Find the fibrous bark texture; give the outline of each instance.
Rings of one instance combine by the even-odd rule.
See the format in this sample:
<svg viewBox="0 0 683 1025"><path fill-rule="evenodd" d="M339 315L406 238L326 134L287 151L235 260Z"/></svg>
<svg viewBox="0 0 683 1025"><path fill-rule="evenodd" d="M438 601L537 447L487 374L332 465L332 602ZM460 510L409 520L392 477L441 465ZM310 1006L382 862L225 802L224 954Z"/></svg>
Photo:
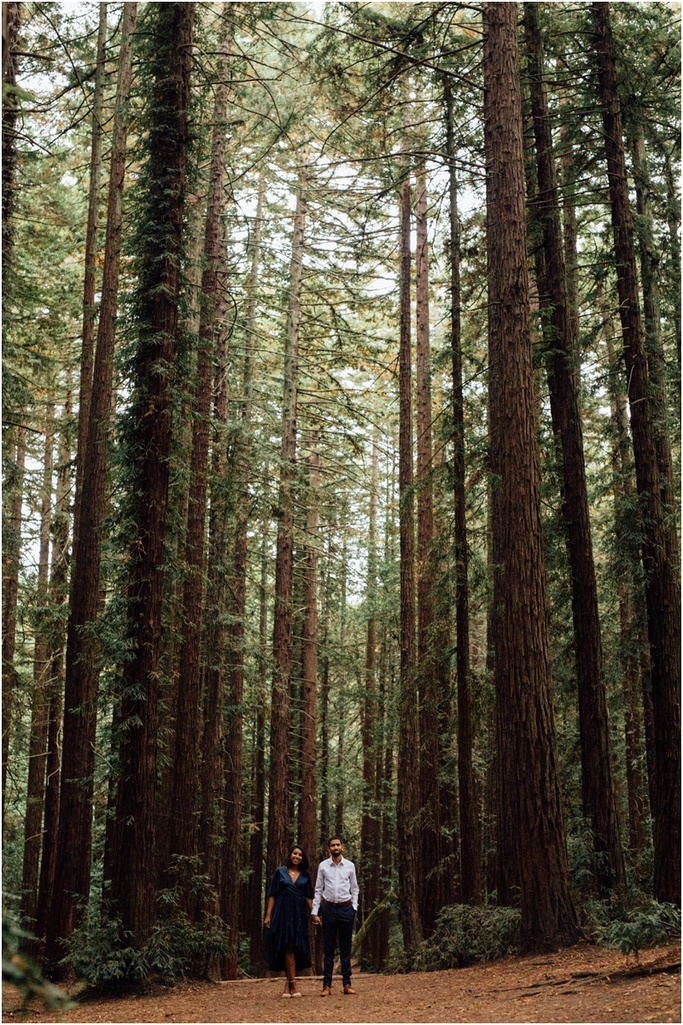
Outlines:
<svg viewBox="0 0 683 1025"><path fill-rule="evenodd" d="M487 224L489 303L489 407L494 498L493 515L495 635L495 678L499 731L501 809L514 828L502 834L511 846L520 873L523 944L529 949L551 949L576 941L579 931L569 889L567 854L559 783L547 635L535 409L530 342L529 285L526 258L525 192L516 3L487 3L484 9L485 150L487 179Z"/></svg>
<svg viewBox="0 0 683 1025"><path fill-rule="evenodd" d="M619 298L637 487L641 501L642 555L644 570L651 666L651 688L655 745L656 792L654 806L654 890L657 900L680 903L680 594L676 560L671 555L678 549L672 526L664 517L655 421L645 341L639 303L632 218L624 153L621 108L617 87L615 46L610 23L609 3L591 4L598 68L599 94L603 112L604 135Z"/></svg>
<svg viewBox="0 0 683 1025"><path fill-rule="evenodd" d="M152 4L149 27L154 52L150 55L150 110L147 166L143 169L148 217L156 224L156 233L142 236L138 255L140 278L138 301L141 328L133 368L134 391L130 416L137 446L131 504L137 535L130 550L128 635L132 656L125 670L121 717L126 726L120 750L121 775L117 811L120 822L120 847L113 890L124 927L131 932L134 945L141 945L148 937L156 918L155 797L157 766L159 681L164 549L172 426L172 374L177 344L184 201L188 142L188 118L194 3Z"/></svg>

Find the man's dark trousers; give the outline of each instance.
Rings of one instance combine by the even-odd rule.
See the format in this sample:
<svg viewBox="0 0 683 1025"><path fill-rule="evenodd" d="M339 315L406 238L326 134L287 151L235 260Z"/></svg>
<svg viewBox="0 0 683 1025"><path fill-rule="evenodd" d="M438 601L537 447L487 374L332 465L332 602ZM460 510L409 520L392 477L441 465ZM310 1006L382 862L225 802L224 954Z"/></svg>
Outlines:
<svg viewBox="0 0 683 1025"><path fill-rule="evenodd" d="M322 923L324 955L324 974L323 987L331 987L332 981L336 940L338 932L343 986L351 984L351 958L352 936L355 912L350 901L348 905L338 906L328 903L323 903L320 911Z"/></svg>

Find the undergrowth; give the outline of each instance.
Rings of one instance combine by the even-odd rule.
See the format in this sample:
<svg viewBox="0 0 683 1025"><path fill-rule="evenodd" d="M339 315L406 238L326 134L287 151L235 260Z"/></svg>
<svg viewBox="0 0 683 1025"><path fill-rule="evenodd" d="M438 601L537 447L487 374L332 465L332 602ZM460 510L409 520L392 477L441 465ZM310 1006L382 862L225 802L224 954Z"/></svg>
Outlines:
<svg viewBox="0 0 683 1025"><path fill-rule="evenodd" d="M196 922L187 912L188 907L201 908L211 907L215 898L207 877L194 871L193 859L179 859L174 884L158 894L159 913L153 930L145 944L139 949L131 945L131 934L124 929L112 906L105 901L99 906L91 904L83 922L70 937L65 961L71 964L79 978L102 990L124 983L138 984L150 978L171 980L190 975L204 975L210 961L227 953L226 926L218 916L202 910Z"/></svg>
<svg viewBox="0 0 683 1025"><path fill-rule="evenodd" d="M625 955L633 954L637 957L641 950L680 938L681 917L680 909L670 903L660 903L643 893L631 890L625 894L601 901L595 900L586 902L579 908L582 927L586 938L603 946L618 948Z"/></svg>
<svg viewBox="0 0 683 1025"><path fill-rule="evenodd" d="M385 968L386 972L433 971L466 966L474 961L486 961L507 956L516 951L521 915L519 909L489 905L477 906L455 904L444 907L437 917L435 930L432 936L421 944L411 958L403 951L395 951L390 957Z"/></svg>

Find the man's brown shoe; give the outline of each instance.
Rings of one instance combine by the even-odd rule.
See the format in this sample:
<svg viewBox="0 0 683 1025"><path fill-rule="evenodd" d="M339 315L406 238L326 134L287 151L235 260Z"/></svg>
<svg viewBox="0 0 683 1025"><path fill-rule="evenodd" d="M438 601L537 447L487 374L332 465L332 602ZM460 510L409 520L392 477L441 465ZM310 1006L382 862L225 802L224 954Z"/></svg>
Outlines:
<svg viewBox="0 0 683 1025"><path fill-rule="evenodd" d="M331 996L331 988L326 986L322 988L321 996L326 997Z"/></svg>
<svg viewBox="0 0 683 1025"><path fill-rule="evenodd" d="M344 995L356 995L356 992L349 983L343 987L343 991Z"/></svg>

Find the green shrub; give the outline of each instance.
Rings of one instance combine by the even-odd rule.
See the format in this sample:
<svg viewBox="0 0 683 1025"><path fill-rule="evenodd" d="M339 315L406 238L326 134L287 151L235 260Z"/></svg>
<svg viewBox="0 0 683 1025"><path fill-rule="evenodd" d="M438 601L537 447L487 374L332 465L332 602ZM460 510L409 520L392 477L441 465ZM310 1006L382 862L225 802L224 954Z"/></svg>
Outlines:
<svg viewBox="0 0 683 1025"><path fill-rule="evenodd" d="M79 977L94 985L107 988L116 983L139 983L152 976L170 980L190 974L203 975L209 960L227 953L226 926L218 916L205 912L201 913L198 921L192 921L185 908L212 907L216 899L207 877L196 872L195 859L177 858L173 874L173 884L157 895L158 909L157 920L148 941L139 949L130 945L131 934L126 932L110 904L104 901L99 908L92 901L83 923L71 936L65 961L72 964Z"/></svg>
<svg viewBox="0 0 683 1025"><path fill-rule="evenodd" d="M516 951L521 916L520 909L491 906L450 905L443 908L438 915L434 934L420 946L413 956L409 957L402 949L393 951L385 966L384 972L433 971L465 966L475 961L486 961L507 956Z"/></svg>
<svg viewBox="0 0 683 1025"><path fill-rule="evenodd" d="M600 901L596 900L585 902L579 909L582 928L587 938L601 945L618 948L626 955L633 953L637 956L639 951L676 938L680 935L680 911L675 905L654 901L648 896L637 890L631 890L623 895L617 895L607 900Z"/></svg>

